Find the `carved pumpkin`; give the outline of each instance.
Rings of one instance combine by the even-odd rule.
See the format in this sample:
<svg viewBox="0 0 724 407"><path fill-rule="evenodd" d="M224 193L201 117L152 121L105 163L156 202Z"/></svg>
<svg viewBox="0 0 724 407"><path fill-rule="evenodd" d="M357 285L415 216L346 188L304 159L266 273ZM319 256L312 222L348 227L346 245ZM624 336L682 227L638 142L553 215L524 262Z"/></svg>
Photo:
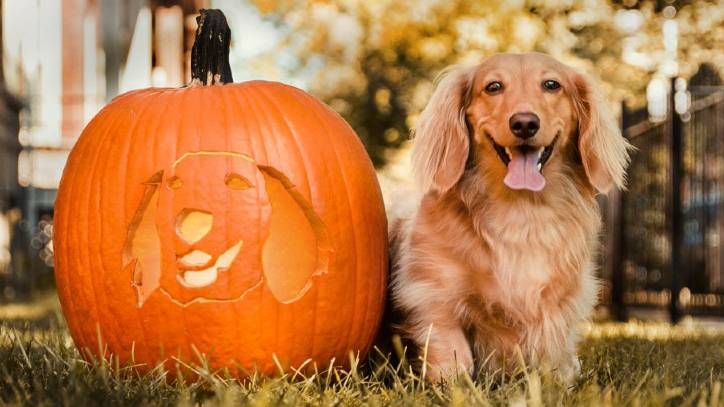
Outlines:
<svg viewBox="0 0 724 407"><path fill-rule="evenodd" d="M276 372L274 357L285 366L301 366L308 358L324 367L333 359L344 365L350 352L367 353L380 322L386 282L387 264L386 217L373 168L354 132L336 113L303 91L279 83L256 81L232 85L228 63L228 37L214 34L228 28L222 13L206 9L201 16L194 53L194 84L180 89L148 89L131 92L114 99L89 123L72 152L63 175L56 205L56 279L62 307L75 343L82 351L99 356L99 334L108 353L101 355L152 367L163 360L171 367L176 359L198 363L197 352L207 357L213 368L226 367L239 376L255 368L264 373ZM202 38L226 38L221 50L198 50Z"/></svg>

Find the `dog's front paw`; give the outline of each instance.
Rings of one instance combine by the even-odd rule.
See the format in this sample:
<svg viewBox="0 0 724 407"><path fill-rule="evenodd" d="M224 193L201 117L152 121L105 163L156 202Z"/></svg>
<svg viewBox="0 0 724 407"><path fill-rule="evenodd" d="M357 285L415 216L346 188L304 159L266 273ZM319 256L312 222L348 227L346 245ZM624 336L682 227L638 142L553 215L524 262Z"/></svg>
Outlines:
<svg viewBox="0 0 724 407"><path fill-rule="evenodd" d="M459 327L440 324L436 326L430 323L429 328L421 331L416 341L418 354L422 363L419 373L427 382L437 382L454 378L462 374L472 374L474 363L472 351L469 343L464 334L463 330Z"/></svg>
<svg viewBox="0 0 724 407"><path fill-rule="evenodd" d="M581 375L581 365L579 360L577 356L573 355L567 363L564 363L559 366L555 373L559 381L569 387L574 386L576 379Z"/></svg>
<svg viewBox="0 0 724 407"><path fill-rule="evenodd" d="M436 358L429 359L425 364L425 368L422 370L421 375L424 375L423 379L429 382L434 383L452 380L462 375L472 375L473 371L473 360L472 355L460 355L460 358L456 353L453 358L448 358L444 360L436 360Z"/></svg>

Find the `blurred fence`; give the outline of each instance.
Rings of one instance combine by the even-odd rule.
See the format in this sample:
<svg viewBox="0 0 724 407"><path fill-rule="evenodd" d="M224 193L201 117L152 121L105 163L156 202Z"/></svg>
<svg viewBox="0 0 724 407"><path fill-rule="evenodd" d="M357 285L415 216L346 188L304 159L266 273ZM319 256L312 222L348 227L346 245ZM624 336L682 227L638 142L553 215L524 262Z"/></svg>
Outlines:
<svg viewBox="0 0 724 407"><path fill-rule="evenodd" d="M646 119L632 123L637 118L624 110L624 134L636 148L628 174L628 189L614 197L613 204L617 207L608 221L609 241L613 246L608 254L612 256L611 299L615 317L626 320L629 307L650 308L667 310L672 320L677 322L683 314L724 316L724 202L722 195L724 184L724 134L722 127L724 112L724 86L703 86L689 88L691 103L684 112L676 113L674 95L670 99L667 120L653 124Z"/></svg>

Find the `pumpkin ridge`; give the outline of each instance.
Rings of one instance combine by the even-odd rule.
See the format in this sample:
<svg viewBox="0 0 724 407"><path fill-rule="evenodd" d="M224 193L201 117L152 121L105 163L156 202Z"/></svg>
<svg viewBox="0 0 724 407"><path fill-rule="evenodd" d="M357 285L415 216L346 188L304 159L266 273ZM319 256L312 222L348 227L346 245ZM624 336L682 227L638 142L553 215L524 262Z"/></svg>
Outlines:
<svg viewBox="0 0 724 407"><path fill-rule="evenodd" d="M70 154L60 182L58 194L59 202L56 206L56 228L62 231L66 230L65 225L69 223L70 215L72 198L62 199L67 195L73 197L73 192L77 189L75 181L78 177L74 176L79 172L79 166L77 158L91 141L80 138L75 147L75 154ZM68 293L60 296L61 308L74 317L77 313L76 298L70 294L71 288L70 274L62 273L55 273L57 284L61 292ZM69 233L56 233L54 241L56 251L62 251L67 246L73 246L66 243L75 236L74 230L69 228ZM67 259L60 255L56 264L56 269L72 269L73 267L68 263L77 259ZM71 332L78 332L83 329L75 317L66 319ZM87 125L86 130L93 129L101 124L100 116L103 110ZM80 350L85 346L80 337L73 341ZM68 185L64 189L60 187ZM69 200L69 204L64 203Z"/></svg>
<svg viewBox="0 0 724 407"><path fill-rule="evenodd" d="M239 134L239 128L232 126L235 122L230 110L229 106L235 107L237 88L231 86L235 85L229 85L228 87L222 88L220 93L223 100L223 106L224 128L227 133L226 144L227 151L236 151L242 154L245 154L257 164L251 148L247 149L250 151L243 151L246 149L238 149L232 144L235 138L241 139L245 133ZM240 324L232 324L233 328L239 338L250 337L247 333L243 331ZM248 290L243 294L246 298L246 294L257 291L260 286L262 292L264 288L264 277L262 273L259 283L255 285L253 290ZM230 312L237 320L240 316L238 307L242 306L241 301L237 301L232 307ZM261 207L257 206L257 219L262 220ZM257 228L261 231L262 225L258 223ZM259 192L257 192L257 201L260 199ZM242 125L247 126L246 120ZM229 232L227 228L227 241ZM236 353L233 357L238 359ZM231 120L228 119L231 115Z"/></svg>
<svg viewBox="0 0 724 407"><path fill-rule="evenodd" d="M382 321L379 317L371 329L365 329L368 323L368 314L372 311L373 307L369 302L373 297L370 293L370 287L371 281L366 279L365 289L361 291L366 294L364 300L365 306L363 312L365 317L361 318L362 324L359 328L359 332L353 343L359 343L360 337L366 331L376 332ZM380 302L374 306L379 309L374 313L379 314L380 310L384 305L386 283L386 275L383 275L378 284L381 288L382 293ZM357 147L357 154L367 160L369 170L373 167L367 158L366 153L362 147L361 143L350 143L346 145L351 149ZM349 131L354 133L350 126L343 120L332 123L336 126L340 126L339 131ZM339 117L339 114L328 106L324 105L316 106L317 110L324 111ZM372 201L381 201L381 192L378 185L374 184L369 192L377 195L378 199ZM386 237L382 243L382 249L381 254L384 259L387 255L387 240ZM384 207L380 208L385 227L382 232L386 236L387 231ZM368 351L375 337L371 337L366 339ZM370 223L368 218L366 222L360 222L365 230L367 225L377 223ZM336 146L334 139L332 142L336 154ZM362 233L363 237L369 235L369 233ZM356 227L357 223L353 222L353 227ZM365 274L365 270L358 270ZM379 260L386 263L385 259ZM373 172L372 176L376 177ZM347 185L354 185L352 184L344 184ZM350 199L347 200L351 203ZM349 190L347 189L348 195Z"/></svg>
<svg viewBox="0 0 724 407"><path fill-rule="evenodd" d="M349 219L353 219L350 223L351 233L349 233L352 242L350 246L354 248L353 265L349 270L354 270L354 277L351 292L355 293L352 308L351 315L355 315L358 305L359 295L355 295L358 286L359 272L358 267L359 250L357 246L357 231L355 219L350 200L349 189L347 188L348 182L347 174L344 170L345 167L341 161L333 140L330 139L330 145L336 161L336 166L340 169L339 173L343 181L342 185L344 189L346 199L344 200ZM342 346L346 349L351 340L352 332L356 324L356 318L349 318L350 326L345 329L345 339ZM309 111L321 122L326 134L330 134L331 132L324 120L322 120L320 112L316 109Z"/></svg>
<svg viewBox="0 0 724 407"><path fill-rule="evenodd" d="M96 282L92 273L99 272L94 266L94 257L89 248L89 243L91 242L89 230L93 220L86 218L84 227L78 230L81 243L81 250L84 255L79 257L86 260L81 268L89 271L84 277L90 281L88 294L94 299L95 306L91 308L92 318L95 326L91 327L86 324L87 329L92 329L97 333L94 335L100 342L95 344L103 353L100 357L105 358L105 349L100 349L103 343L105 334L100 326L100 321L104 319L100 316L107 314L103 308L105 301L99 301L98 289L97 285L101 282ZM90 145L92 149L86 150L91 157L91 169L90 174L83 174L82 182L88 184L87 187L83 188L84 192L80 196L81 205L86 205L80 209L82 213L90 213L90 209L94 203L92 197L96 184L94 181L97 174L99 173L97 164L100 159L100 154L104 143L108 138L116 124L121 121L121 116L114 114L111 119L104 123L103 130L98 132L99 136L91 140Z"/></svg>
<svg viewBox="0 0 724 407"><path fill-rule="evenodd" d="M216 114L220 115L224 120L216 120L221 123L219 129L225 135L224 142L225 149L235 151L245 155L256 165L258 161L251 148L238 148L229 144L235 139L251 138L252 132L246 132L249 134L239 134L239 130L231 125L239 122L239 119L233 120L235 116L230 112L231 107L236 105L229 103L230 99L234 94L237 85L228 85L215 92L205 92L206 97L216 99L215 103L219 103L220 108L215 110ZM258 222L255 227L259 230L264 229L263 215L261 207L257 207L257 216ZM229 316L233 322L239 312L237 307L244 306L237 302L232 307ZM262 287L264 282L263 275L260 275L260 279L254 288L258 287ZM249 338L249 336L247 332L239 331L239 337ZM263 290L247 290L249 295L255 295L254 292L263 292ZM257 192L257 201L262 199L261 193ZM226 233L230 233L230 229L226 229ZM204 104L210 105L211 101ZM234 356L239 356L237 351ZM261 264L261 258L257 259ZM233 326L232 321L228 325ZM247 119L242 121L246 123ZM250 341L253 339L245 339Z"/></svg>
<svg viewBox="0 0 724 407"><path fill-rule="evenodd" d="M175 121L176 127L174 133L177 134L179 128L183 130L182 135L186 135L189 128L194 129L194 134L187 138L177 139L172 143L173 147L173 151L171 158L176 166L179 161L179 144L185 141L191 144L196 144L196 148L192 150L186 149L181 156L184 157L191 151L200 152L205 150L201 144L204 138L200 131L199 127L203 120L199 120L198 115L184 115L181 117L188 118L192 124L188 127L182 125L180 121ZM179 315L179 325L182 329L183 333L183 342L179 344L177 353L181 354L181 352L188 351L188 347L194 348L193 337L194 339L193 328L188 325L193 325L193 321L189 321L186 313L179 311L185 308L177 308L175 303L169 302L166 308L174 310L172 312ZM199 98L204 98L207 94L204 89L199 89L191 87L186 89L182 94L179 104L183 110L194 97ZM159 290L162 294L166 294L163 290ZM175 305L172 308L171 304Z"/></svg>
<svg viewBox="0 0 724 407"><path fill-rule="evenodd" d="M76 145L77 153L69 155L66 167L61 178L60 185L69 185L67 188L59 190L59 196L73 196L72 192L77 189L75 180L79 177L74 176L80 171L77 157L84 151L90 143L90 138L80 140ZM57 213L56 218L57 223L55 227L64 230L64 225L70 222L65 220L70 218L69 214L74 205L69 204L63 205L66 200L61 199L59 204L56 208ZM62 233L56 233L56 250L61 250L67 246L73 246L66 243L75 238L75 231L71 230L68 234ZM76 301L74 296L69 293L61 298L61 307L70 309L71 315L75 315L79 308L75 304ZM75 291L70 288L72 284L69 274L61 274L63 283L58 284L61 292L66 292ZM77 259L64 259L58 258L57 268L73 269L68 263ZM68 323L69 327L75 328L75 333L83 329L76 318L69 318ZM102 124L102 122L99 117L97 120L92 120L87 126L94 129ZM80 340L73 339L79 348L85 347L84 343ZM73 199L67 198L70 202Z"/></svg>
<svg viewBox="0 0 724 407"><path fill-rule="evenodd" d="M133 117L132 126L128 129L128 133L125 139L125 143L127 147L124 151L125 159L121 167L125 175L131 167L130 160L136 156L130 154L134 144L133 134L137 131L140 123L145 123L144 116L148 109L155 104L149 103L158 96L162 92L152 92L144 93L139 91L134 93L134 98L133 103L141 107L137 110L130 109L129 112ZM133 347L138 342L143 342L146 349L154 345L148 340L149 336L143 323L139 322L143 320L140 308L134 307L133 313L135 314L135 318L130 318L137 323L138 327L137 331L141 334L140 340L133 340ZM133 182L133 177L124 177L126 182L123 182L122 196L126 196L130 183ZM124 231L127 231L130 223L127 219L126 212L126 203L122 207Z"/></svg>
<svg viewBox="0 0 724 407"><path fill-rule="evenodd" d="M158 137L158 130L167 113L171 108L170 104L158 99L168 95L161 92L150 94L141 101L137 101L142 107L137 114L136 127L133 131L138 131L142 134L152 134L155 136L150 140L139 144L136 140L137 148L143 148L144 153L150 151L150 153L153 157L157 157L159 153L158 143L166 141L160 140L164 137ZM152 348L158 345L153 342L149 342L147 338L154 336L154 331L158 331L158 327L151 327L151 333L144 324L140 324L140 331L147 348ZM141 321L147 318L143 307L133 306L136 316L136 320ZM136 182L136 187L148 178L148 174L142 174ZM186 92L182 92L177 104L182 106ZM128 162L126 168L132 168ZM159 168L151 168L151 171L155 171ZM127 222L126 230L131 225ZM131 276L123 276L130 280ZM170 320L177 320L177 318L170 318ZM128 157L129 161L133 157ZM181 315L181 320L183 320L183 315ZM171 311L173 315L176 312Z"/></svg>
<svg viewBox="0 0 724 407"><path fill-rule="evenodd" d="M276 114L272 115L272 119L279 119L284 123L285 131L287 137L284 139L290 139L289 144L295 148L297 154L297 158L301 161L303 171L300 172L303 178L302 182L294 183L294 186L298 189L300 185L304 184L304 191L309 197L309 202L313 207L313 195L311 189L310 181L307 175L311 169L306 156L302 151L298 138L298 133L295 126L282 112L278 105L278 100L270 96L267 90L261 88L258 93L269 101L269 106L273 108ZM275 146L279 145L276 140L275 140ZM267 166L274 168L274 166L267 164ZM275 149L279 152L279 147Z"/></svg>
<svg viewBox="0 0 724 407"><path fill-rule="evenodd" d="M92 273L99 272L94 266L94 258L89 251L89 232L91 220L85 219L84 227L78 229L78 239L86 255L78 257L86 259L86 263L81 265L80 269L91 270L84 278L90 280L89 289L85 294L91 297L96 305L91 308L90 317L94 324L80 324L85 326L87 331L90 330L97 342L93 345L100 348L105 339L104 333L98 323L103 319L102 316L107 314L101 305L98 294L97 284ZM96 202L91 198L95 186L94 179L98 172L97 164L100 159L101 151L103 147L103 143L107 140L114 126L121 121L120 117L115 117L115 111L113 117L102 123L106 125L100 130L98 130L98 136L89 140L89 146L87 150L81 150L91 157L92 162L92 166L90 174L86 173L81 177L82 193L80 201L75 207L82 212L86 213L91 206ZM87 351L92 349L89 343ZM84 210L81 205L86 205ZM105 358L105 354L100 355Z"/></svg>
<svg viewBox="0 0 724 407"><path fill-rule="evenodd" d="M382 278L378 280L378 289L381 294L379 300L375 306L378 310L383 310L385 301L387 282L387 275L385 274ZM388 249L387 244L388 240L386 238L380 241L382 245L381 252L382 256L379 260L385 269L387 266ZM370 302L374 297L370 294L369 285L370 281L367 281L366 289L362 291L366 293L365 322L369 313L372 309ZM356 149L358 155L366 158L367 154L361 143L350 143L345 145L351 150ZM368 187L370 187L369 193L374 193L376 196L375 202L382 202L382 194L378 184L376 182ZM354 134L353 130L346 121L341 120L333 124L340 127L339 131L350 131ZM383 233L387 237L387 218L386 220L384 204L380 210L382 220L384 222ZM382 318L377 318L377 321L372 321L373 325L368 329L376 333L382 322ZM326 105L320 105L318 109L327 111L336 116L342 118L339 114L330 107ZM367 340L369 347L374 342L374 336ZM360 222L364 227L374 223L366 222ZM369 169L372 169L372 163L367 159L369 164ZM361 329L360 334L364 333L366 329ZM376 174L372 173L375 180L376 180Z"/></svg>
<svg viewBox="0 0 724 407"><path fill-rule="evenodd" d="M204 106L217 106L215 118L217 122L219 131L224 134L222 138L223 146L214 146L214 149L225 150L225 152L231 151L241 154L243 158L257 165L257 158L249 148L237 148L231 145L232 140L238 137L238 129L232 124L239 123L239 119L233 120L233 116L230 112L231 106L236 107L234 103L230 104L230 96L234 94L236 85L230 84L218 89L206 88L201 89L205 98ZM248 337L248 333L240 330L233 322L239 316L239 307L245 307L245 299L259 291L263 291L264 281L263 275L260 275L259 281L255 283L253 287L249 287L236 298L227 301L232 307L224 312L223 317L228 321L226 325L236 330L238 336L246 341L252 341ZM261 207L257 205L257 222L255 226L258 230L263 229L263 215ZM236 360L243 358L236 349L224 349L224 357L232 356ZM197 120L194 127L199 135L199 142L203 143L208 137L204 137L201 133L203 122ZM223 233L227 235L233 231L226 224ZM257 190L256 203L262 198ZM230 208L226 208L225 212L229 214ZM232 281L226 280L227 286ZM204 145L204 150L209 150Z"/></svg>
<svg viewBox="0 0 724 407"><path fill-rule="evenodd" d="M283 85L279 88L285 88L296 102L300 109L304 109L304 106L308 103L302 103L299 97L302 93L297 88L290 86ZM315 346L314 339L316 338L317 322L317 315L315 311L312 322L312 355L314 355L314 350ZM318 305L319 298L323 293L323 287L319 286L315 291L314 303ZM300 155L304 155L301 152L302 149L297 139L296 132L293 136L293 141ZM331 184L328 177L328 168L326 160L323 160L325 171L322 172L327 180L327 185ZM326 267L333 270L334 262L333 256L328 260L330 264ZM309 189L310 203L313 205L313 195L311 189ZM335 199L335 208L334 213L338 214L338 205ZM330 241L330 250L334 253L335 247ZM306 161L303 157L303 161L306 171ZM308 179L305 179L309 188L310 187ZM288 120L285 121L289 128ZM346 343L343 347L347 347ZM306 99L304 102L308 102ZM330 233L328 229L327 233Z"/></svg>
<svg viewBox="0 0 724 407"><path fill-rule="evenodd" d="M285 123L274 127L273 134L268 135L267 139L271 139L274 141L274 145L277 146L276 138L283 134L282 140L293 138L289 144L296 143L294 127L284 115L281 115L275 99L271 97L267 94L266 89L254 85L252 88L256 94L257 94L267 101L266 106L270 106L272 108L270 109L257 109L256 106L250 108L256 111L262 110L267 122L276 122L280 120ZM302 154L300 147L296 144L297 157L302 163L302 171L293 171L295 174L300 173L305 175L305 181L308 185L309 183L305 173L309 171L308 167L304 163L306 162L304 154ZM278 152L273 156L277 157L272 161L279 161L282 154L280 152L288 151L287 147L283 149L278 148L273 149ZM267 165L260 165L260 169L266 168L272 170L272 172L279 172L275 167ZM299 195L306 201L307 199L303 195ZM292 355L290 355L290 359L297 359ZM311 279L315 275L316 273L309 277ZM281 326L277 321L277 326ZM313 330L312 331L312 337L314 337ZM259 117L258 113L254 116ZM310 279L308 284L312 283ZM299 208L303 208L302 204ZM296 318L292 317L292 321ZM270 112L271 109L275 110ZM311 224L314 223L310 220ZM286 93L286 89L283 89ZM274 347L278 348L278 345ZM302 290L306 292L307 290Z"/></svg>
<svg viewBox="0 0 724 407"><path fill-rule="evenodd" d="M317 313L315 312L312 318L312 330L311 349L310 353L314 356L316 334L317 330ZM288 90L296 102L300 109L304 109L304 104L299 99L299 90L291 86ZM321 172L326 180L326 185L331 185L328 173L329 169L326 160L321 160L325 170ZM323 287L319 286L314 291L314 303L319 304L319 298L322 294ZM299 140L296 139L296 134L293 135L295 145L298 153L302 156ZM314 197L311 190L309 188L310 205L313 205ZM328 260L327 270L333 267L333 257ZM330 250L334 253L334 246L330 241ZM337 205L335 201L335 209L333 213L337 214ZM310 188L308 179L304 178ZM306 160L303 161L306 171ZM320 219L323 223L324 221L320 215ZM288 120L285 121L289 128ZM280 88L284 88L283 84ZM330 233L328 228L327 233Z"/></svg>
<svg viewBox="0 0 724 407"><path fill-rule="evenodd" d="M138 123L140 116L149 104L141 104L141 111L134 110L132 105L139 99L147 101L160 93L160 91L149 92L136 91L123 94L124 98L118 100L119 105L109 105L125 113L129 116L128 127L124 128L125 133L115 138L123 140L122 156L126 156L126 160L115 163L122 174L126 174L129 167L129 156L128 151L133 143L132 135ZM126 218L126 208L125 201L119 205L122 220L120 222L124 231L128 229ZM120 177L125 178L125 182L117 179L112 181L118 182L119 189L122 189L124 197L128 187L129 177ZM133 318L137 327L131 328L141 331L142 340L145 341L146 334L143 331L143 324L140 323L140 318ZM113 324L121 324L123 320L119 316L111 306L109 312L113 317ZM119 293L109 293L105 283L103 293L112 299ZM126 343L125 339L125 335L122 334L119 342L122 344ZM106 187L103 194L99 194L102 201L104 196L109 190ZM118 332L124 333L128 331L128 327L125 329L118 329ZM104 175L110 172L106 167L103 171ZM123 267L119 272L123 274L126 270ZM105 204L101 203L100 208L106 208ZM115 175L120 171L114 171ZM105 178L101 181L105 184Z"/></svg>
<svg viewBox="0 0 724 407"><path fill-rule="evenodd" d="M116 113L117 117L110 127L106 130L102 139L98 141L98 150L95 155L97 159L105 158L100 165L94 165L93 173L89 174L90 190L90 195L98 198L90 201L89 205L96 205L89 219L96 218L98 232L101 237L106 236L107 231L102 218L103 214L102 208L106 208L105 201L106 189L105 178L110 166L119 164L108 158L111 156L118 131L119 121L123 127L127 122L127 110L122 108L123 113ZM114 293L109 293L105 277L107 270L114 268L108 266L102 253L104 239L100 238L97 242L101 249L95 256L88 256L91 263L97 263L97 267L92 267L101 277L100 279L92 278L97 283L93 285L94 294L99 312L110 316L112 328L110 334L108 332L102 333L104 341L110 345L114 342L119 345L123 343L122 336L115 333L124 332L120 328L119 321L114 312L114 308L108 304L114 303ZM97 300L99 290L102 295L102 301Z"/></svg>
<svg viewBox="0 0 724 407"><path fill-rule="evenodd" d="M247 119L242 121L241 126L242 130L240 139L244 139L247 145L248 153L252 155L257 163L262 162L268 162L268 155L264 142L259 143L255 135L259 132L259 128L264 127L259 124L257 120L251 120ZM249 88L250 81L243 83L230 85L223 90L229 90L230 95L237 102L237 106L248 111L252 111L256 110L253 101L248 98ZM266 288L259 291L259 308L264 308L269 301L266 297ZM255 342L260 342L272 349L277 349L278 345L269 346L260 330L255 335ZM276 322L273 327L275 331L273 337L278 339L278 327ZM279 314L278 304L274 303L275 315ZM261 207L257 207L257 212L261 214ZM259 260L261 265L261 253L259 253ZM259 158L259 154L263 156L263 160ZM252 115L255 119L258 115ZM257 218L261 219L260 214Z"/></svg>

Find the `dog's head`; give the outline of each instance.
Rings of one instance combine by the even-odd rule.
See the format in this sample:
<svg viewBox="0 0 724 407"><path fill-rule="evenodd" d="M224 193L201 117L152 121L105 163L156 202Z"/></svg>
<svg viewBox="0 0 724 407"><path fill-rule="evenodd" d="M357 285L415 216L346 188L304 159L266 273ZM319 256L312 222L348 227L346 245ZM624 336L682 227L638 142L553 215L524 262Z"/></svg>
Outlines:
<svg viewBox="0 0 724 407"><path fill-rule="evenodd" d="M444 73L430 101L421 115L417 126L413 162L417 176L424 191L446 192L459 181L467 165L475 167L484 173L489 183L499 183L511 191L530 191L534 193L545 190L547 182L559 179L558 175L578 170L587 181L588 186L605 193L613 186L622 187L628 162L627 143L620 133L617 125L591 80L547 55L532 54L498 54L473 67L453 67Z"/></svg>

